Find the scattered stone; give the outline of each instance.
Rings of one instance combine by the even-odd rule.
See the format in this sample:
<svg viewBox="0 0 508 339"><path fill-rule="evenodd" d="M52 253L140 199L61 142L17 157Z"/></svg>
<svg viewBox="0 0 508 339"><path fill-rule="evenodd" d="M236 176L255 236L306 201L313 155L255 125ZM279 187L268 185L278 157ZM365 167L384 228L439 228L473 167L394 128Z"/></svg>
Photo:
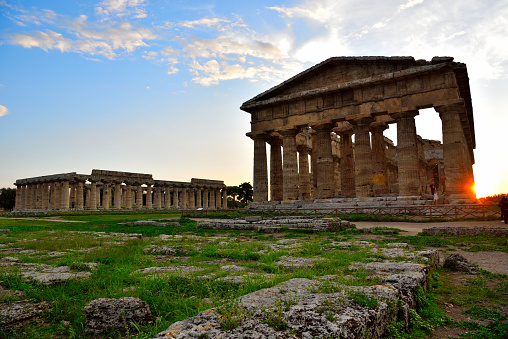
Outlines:
<svg viewBox="0 0 508 339"><path fill-rule="evenodd" d="M223 266L219 269L223 272L227 272L236 273L244 271L249 270L248 268L240 266L234 265L226 265L224 266Z"/></svg>
<svg viewBox="0 0 508 339"><path fill-rule="evenodd" d="M314 266L315 264L315 260L307 258L301 258L285 256L282 256L278 262L277 263L281 268L286 269L292 269L309 268Z"/></svg>
<svg viewBox="0 0 508 339"><path fill-rule="evenodd" d="M443 267L450 269L454 271L459 271L466 272L472 274L477 274L480 272L475 268L470 266L470 265L467 259L460 254L458 253L453 253L446 257L444 261Z"/></svg>
<svg viewBox="0 0 508 339"><path fill-rule="evenodd" d="M5 325L9 325L17 323L34 317L39 315L44 312L50 311L53 307L53 305L49 303L45 302L37 303L33 303L32 304L33 300L24 300L18 301L12 303L0 304L0 324Z"/></svg>
<svg viewBox="0 0 508 339"><path fill-rule="evenodd" d="M166 245L161 246L151 245L144 249L144 252L148 254L157 254L174 255L178 253L179 252L183 254L189 253L181 246L164 246Z"/></svg>
<svg viewBox="0 0 508 339"><path fill-rule="evenodd" d="M120 299L116 299L100 298L92 301L84 308L85 314L85 332L89 334L98 334L106 330L121 329L126 329L135 325L133 324L150 324L155 322L156 317L152 315L148 304L139 298L129 297L125 297Z"/></svg>
<svg viewBox="0 0 508 339"><path fill-rule="evenodd" d="M174 226L178 227L181 225L177 222L159 222L151 220L138 220L140 221L121 223L118 224L120 225L133 226L154 226L165 227Z"/></svg>
<svg viewBox="0 0 508 339"><path fill-rule="evenodd" d="M12 231L9 229L0 229L0 233L9 233Z"/></svg>
<svg viewBox="0 0 508 339"><path fill-rule="evenodd" d="M182 265L177 266L171 266L151 267L137 270L133 273L145 274L149 274L155 278L156 276L172 274L185 275L194 272L204 270L204 268L192 266Z"/></svg>
<svg viewBox="0 0 508 339"><path fill-rule="evenodd" d="M405 249L409 248L409 245L406 243L388 243L387 242L386 247L393 248L400 248Z"/></svg>
<svg viewBox="0 0 508 339"><path fill-rule="evenodd" d="M19 262L20 260L20 258L7 256L7 257L0 258L1 261L10 262Z"/></svg>
<svg viewBox="0 0 508 339"><path fill-rule="evenodd" d="M4 287L0 285L0 296L20 296L20 297L25 295L25 293L21 291L16 290L12 290L5 288Z"/></svg>

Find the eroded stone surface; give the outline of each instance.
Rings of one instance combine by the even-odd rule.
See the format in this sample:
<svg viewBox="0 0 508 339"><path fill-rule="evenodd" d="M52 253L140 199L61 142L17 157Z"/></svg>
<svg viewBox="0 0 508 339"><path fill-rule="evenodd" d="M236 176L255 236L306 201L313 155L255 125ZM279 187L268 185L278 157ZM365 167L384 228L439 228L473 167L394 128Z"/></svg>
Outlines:
<svg viewBox="0 0 508 339"><path fill-rule="evenodd" d="M133 324L143 324L152 323L157 319L151 313L150 309L147 303L138 298L129 297L118 299L100 298L92 301L84 308L85 312L85 331L90 334L98 334L105 330L119 329L125 329L128 327L133 327Z"/></svg>
<svg viewBox="0 0 508 339"><path fill-rule="evenodd" d="M44 312L50 311L54 307L49 303L45 302L37 303L33 303L33 300L24 300L6 304L0 304L0 324L4 325L8 325L17 323L34 317L39 315Z"/></svg>

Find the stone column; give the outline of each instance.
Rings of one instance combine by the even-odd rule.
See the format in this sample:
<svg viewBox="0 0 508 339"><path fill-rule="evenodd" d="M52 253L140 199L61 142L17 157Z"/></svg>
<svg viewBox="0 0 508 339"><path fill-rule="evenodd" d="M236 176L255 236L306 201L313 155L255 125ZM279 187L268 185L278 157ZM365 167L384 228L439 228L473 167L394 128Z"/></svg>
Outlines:
<svg viewBox="0 0 508 339"><path fill-rule="evenodd" d="M259 202L268 201L268 172L267 165L266 146L265 142L267 138L267 134L253 134L249 136L254 140L254 167L253 180L254 184L253 189L253 202Z"/></svg>
<svg viewBox="0 0 508 339"><path fill-rule="evenodd" d="M374 187L373 187L375 195L385 194L389 193L387 175L386 148L383 133L388 127L385 123L374 123L370 125L371 131L372 147L374 170L374 179L373 181Z"/></svg>
<svg viewBox="0 0 508 339"><path fill-rule="evenodd" d="M467 200L474 198L474 192L472 191L473 179L472 174L469 169L470 162L470 155L466 145L465 137L460 119L460 112L465 110L463 103L446 105L435 107L435 110L439 113L442 123L444 172L445 178L445 191L446 199L451 203L456 203L467 202Z"/></svg>
<svg viewBox="0 0 508 339"><path fill-rule="evenodd" d="M309 162L308 158L310 149L306 146L297 146L298 153L299 167L299 200L307 200L311 198L311 181L309 170Z"/></svg>
<svg viewBox="0 0 508 339"><path fill-rule="evenodd" d="M186 188L182 188L180 200L181 200L181 207L182 209L186 209L188 207L187 205L188 199L187 194L188 196L188 189Z"/></svg>
<svg viewBox="0 0 508 339"><path fill-rule="evenodd" d="M90 198L89 208L93 210L95 210L97 207L97 199L96 195L97 191L96 182L91 182L90 187L90 193L89 200Z"/></svg>
<svg viewBox="0 0 508 339"><path fill-rule="evenodd" d="M18 185L20 192L20 196L19 205L17 209L20 210L21 210L25 209L26 193L26 185L20 185L19 187Z"/></svg>
<svg viewBox="0 0 508 339"><path fill-rule="evenodd" d="M198 187L197 192L196 199L197 197L196 203L196 207L198 208L202 208L202 190L203 189L199 188Z"/></svg>
<svg viewBox="0 0 508 339"><path fill-rule="evenodd" d="M69 202L70 208L75 208L76 204L76 183L74 182L72 183L70 183L70 200Z"/></svg>
<svg viewBox="0 0 508 339"><path fill-rule="evenodd" d="M282 157L282 153L281 149L282 145L282 139L277 136L273 136L268 139L268 143L270 144L270 201L283 201L283 176Z"/></svg>
<svg viewBox="0 0 508 339"><path fill-rule="evenodd" d="M41 189L40 184L34 184L35 188L35 209L40 209L41 201L40 197Z"/></svg>
<svg viewBox="0 0 508 339"><path fill-rule="evenodd" d="M153 208L152 203L152 188L151 184L147 184L146 204L146 206L147 209L151 209Z"/></svg>
<svg viewBox="0 0 508 339"><path fill-rule="evenodd" d="M49 188L48 183L43 183L42 186L41 204L41 208L46 210L49 209Z"/></svg>
<svg viewBox="0 0 508 339"><path fill-rule="evenodd" d="M331 198L335 196L335 187L333 157L331 142L331 131L334 126L334 123L328 123L311 127L316 131L317 145L316 155L317 157L316 161L317 193L317 198L322 199Z"/></svg>
<svg viewBox="0 0 508 339"><path fill-rule="evenodd" d="M216 195L215 199L216 207L217 209L221 209L222 208L221 203L221 194L220 189L216 189Z"/></svg>
<svg viewBox="0 0 508 339"><path fill-rule="evenodd" d="M69 209L69 181L63 181L61 184L61 209L65 209L65 210Z"/></svg>
<svg viewBox="0 0 508 339"><path fill-rule="evenodd" d="M96 188L96 198L97 208L101 208L102 205L101 204L102 201L101 196L101 190L103 186L103 185L102 181Z"/></svg>
<svg viewBox="0 0 508 339"><path fill-rule="evenodd" d="M203 198L203 207L204 209L208 209L209 207L209 189L204 189Z"/></svg>
<svg viewBox="0 0 508 339"><path fill-rule="evenodd" d="M109 210L111 202L111 187L110 183L103 182L103 191L102 204L102 208L106 210Z"/></svg>
<svg viewBox="0 0 508 339"><path fill-rule="evenodd" d="M161 190L161 187L159 186L155 187L154 186L155 194L154 192L155 204L155 208L159 210L162 208Z"/></svg>
<svg viewBox="0 0 508 339"><path fill-rule="evenodd" d="M143 207L143 188L141 183L138 183L137 185L136 198L136 209L142 209Z"/></svg>
<svg viewBox="0 0 508 339"><path fill-rule="evenodd" d="M21 185L16 185L16 190L15 205L14 210L17 210L15 211L22 209L20 208L21 204L21 193L22 195L21 189Z"/></svg>
<svg viewBox="0 0 508 339"><path fill-rule="evenodd" d="M75 208L78 210L82 210L84 209L83 192L84 186L84 182L80 181L76 183L75 194L76 200L75 204Z"/></svg>
<svg viewBox="0 0 508 339"><path fill-rule="evenodd" d="M49 195L50 193L49 202L49 209L52 210L56 209L56 203L55 205L56 197L56 186L55 182L51 182L49 185Z"/></svg>
<svg viewBox="0 0 508 339"><path fill-rule="evenodd" d="M85 209L89 210L91 206L90 204L91 190L90 186L86 186L86 184L84 188L86 190L85 207Z"/></svg>
<svg viewBox="0 0 508 339"><path fill-rule="evenodd" d="M210 191L209 206L211 210L212 208L212 210L216 208L215 199L215 189L211 189Z"/></svg>
<svg viewBox="0 0 508 339"><path fill-rule="evenodd" d="M369 124L373 122L374 118L360 118L362 119L351 120L350 123L354 126L355 138L354 154L355 160L355 189L357 197L369 197L373 195L373 171L372 156L369 131Z"/></svg>
<svg viewBox="0 0 508 339"><path fill-rule="evenodd" d="M179 209L179 188L177 187L175 187L173 191L173 205L175 209Z"/></svg>
<svg viewBox="0 0 508 339"><path fill-rule="evenodd" d="M121 209L122 197L122 186L121 182L116 182L115 185L114 204L114 208L117 209Z"/></svg>
<svg viewBox="0 0 508 339"><path fill-rule="evenodd" d="M335 153L332 157L333 159L334 177L334 181L335 187L334 185L335 191L335 196L337 196L339 195L341 191L340 178L340 159L339 155L335 155Z"/></svg>
<svg viewBox="0 0 508 339"><path fill-rule="evenodd" d="M36 192L37 194L36 186L38 185L34 184L31 184L30 187L30 208L32 209L36 209L36 205L37 197Z"/></svg>
<svg viewBox="0 0 508 339"><path fill-rule="evenodd" d="M299 192L299 186L298 188L299 181L298 168L297 155L296 136L300 131L297 128L285 130L279 132L283 138L283 201L298 200Z"/></svg>
<svg viewBox="0 0 508 339"><path fill-rule="evenodd" d="M317 132L313 129L311 132L312 141L311 160L311 197L316 199L317 195L317 147L318 149L317 142Z"/></svg>
<svg viewBox="0 0 508 339"><path fill-rule="evenodd" d="M194 188L190 188L188 192L189 196L189 208L194 209L195 209L195 190Z"/></svg>
<svg viewBox="0 0 508 339"><path fill-rule="evenodd" d="M132 207L132 196L133 192L132 191L132 187L131 183L126 183L125 194L125 205L126 209L131 209Z"/></svg>
<svg viewBox="0 0 508 339"><path fill-rule="evenodd" d="M165 209L169 210L171 207L171 193L170 188L166 186L165 188L164 186L165 198L164 203Z"/></svg>
<svg viewBox="0 0 508 339"><path fill-rule="evenodd" d="M224 209L228 209L227 202L227 189L225 186L222 190L222 194L223 206Z"/></svg>
<svg viewBox="0 0 508 339"><path fill-rule="evenodd" d="M421 195L420 188L418 149L417 148L417 137L414 117L418 114L418 110L397 113L391 116L397 120L397 155L398 171L399 193L399 197L410 199L417 199Z"/></svg>

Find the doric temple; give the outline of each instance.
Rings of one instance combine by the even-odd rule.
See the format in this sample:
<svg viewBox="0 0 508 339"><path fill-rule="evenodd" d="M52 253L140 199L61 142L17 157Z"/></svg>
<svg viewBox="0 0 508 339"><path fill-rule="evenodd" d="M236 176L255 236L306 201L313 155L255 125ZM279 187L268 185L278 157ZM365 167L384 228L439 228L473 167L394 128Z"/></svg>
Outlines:
<svg viewBox="0 0 508 339"><path fill-rule="evenodd" d="M78 210L115 209L192 209L196 208L211 209L227 209L227 190L224 181L192 178L190 182L154 180L151 174L147 174L100 170L94 169L90 175L84 174L78 174L74 172L29 178L16 180L16 211L33 210L65 210L74 209Z"/></svg>
<svg viewBox="0 0 508 339"><path fill-rule="evenodd" d="M454 62L452 57L435 57L430 61L416 60L412 57L333 57L244 102L241 109L251 114L251 131L247 134L254 142L254 205L269 201L289 203L300 200L344 201L353 198L363 201L382 201L379 197L390 197L390 201L409 203L427 198L429 184L434 182L446 203L467 203L475 200L473 171L475 142L473 114L466 64ZM434 108L441 120L443 142L422 139L416 132L415 119L421 109ZM397 124L396 146L382 134L390 124ZM268 174L267 142L270 146Z"/></svg>

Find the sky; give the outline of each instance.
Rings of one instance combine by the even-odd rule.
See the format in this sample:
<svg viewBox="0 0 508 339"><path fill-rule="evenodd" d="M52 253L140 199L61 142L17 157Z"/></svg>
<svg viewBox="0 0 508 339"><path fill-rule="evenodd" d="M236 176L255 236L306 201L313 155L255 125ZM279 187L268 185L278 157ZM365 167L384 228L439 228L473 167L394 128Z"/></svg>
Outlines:
<svg viewBox="0 0 508 339"><path fill-rule="evenodd" d="M252 182L253 141L244 135L250 131L250 115L238 109L243 102L318 63L334 56L408 56L429 60L435 56L450 56L467 65L472 97L476 136L474 172L478 197L504 192L508 192L508 156L506 152L508 115L508 0L299 0L217 1L107 0L99 1L57 0L33 1L0 0L0 187L12 187L16 179L70 172L87 174L96 169L149 173L157 180L190 181L191 177L224 180L227 185L237 185L245 181ZM416 117L417 133L427 139L442 140L440 119L434 109L426 109ZM396 125L391 125L384 135L396 141Z"/></svg>

